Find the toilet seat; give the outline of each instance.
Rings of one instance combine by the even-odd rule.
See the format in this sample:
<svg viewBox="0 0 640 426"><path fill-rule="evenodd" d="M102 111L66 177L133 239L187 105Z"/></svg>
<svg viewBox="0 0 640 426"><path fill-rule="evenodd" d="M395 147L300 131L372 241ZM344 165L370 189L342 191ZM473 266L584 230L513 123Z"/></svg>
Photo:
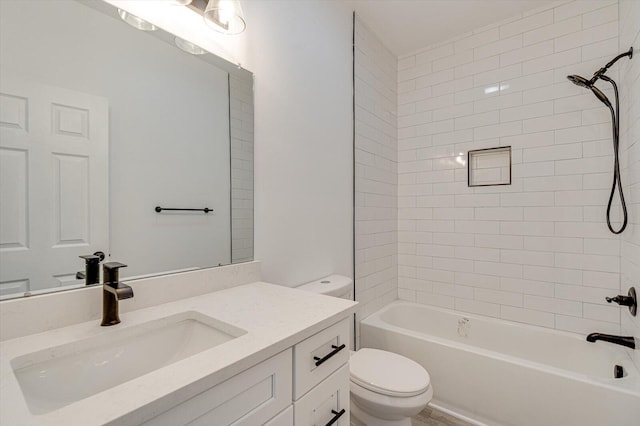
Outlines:
<svg viewBox="0 0 640 426"><path fill-rule="evenodd" d="M433 396L433 391L430 385L425 393L410 397L395 397L383 395L369 390L362 387L351 381L350 385L351 407L351 414L361 422L354 422L355 425L362 424L367 425L388 426L411 425L410 418L421 412L426 406ZM404 421L404 423L396 423L400 421Z"/></svg>
<svg viewBox="0 0 640 426"><path fill-rule="evenodd" d="M394 353L370 348L365 348L357 351L350 357L350 376L352 382L374 393L394 397L412 397L424 393L430 387L430 377L428 373L421 365L410 359Z"/></svg>

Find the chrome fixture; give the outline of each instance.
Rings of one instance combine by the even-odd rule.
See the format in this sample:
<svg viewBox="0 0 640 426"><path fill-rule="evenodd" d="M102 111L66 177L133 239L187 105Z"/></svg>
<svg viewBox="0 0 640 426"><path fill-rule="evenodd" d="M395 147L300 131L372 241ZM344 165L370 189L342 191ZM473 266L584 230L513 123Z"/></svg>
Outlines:
<svg viewBox="0 0 640 426"><path fill-rule="evenodd" d="M85 260L85 272L76 272L76 279L85 279L85 285L98 284L100 280L99 268L100 262L104 260L105 255L102 251L98 251L91 255L83 255L79 257Z"/></svg>
<svg viewBox="0 0 640 426"><path fill-rule="evenodd" d="M246 26L243 13L240 4L239 0L209 0L203 14L205 22L215 30L224 34L231 35L239 34L245 30Z"/></svg>
<svg viewBox="0 0 640 426"><path fill-rule="evenodd" d="M174 41L177 47L186 52L195 55L202 55L207 52L202 48L193 43L176 36L174 39Z"/></svg>
<svg viewBox="0 0 640 426"><path fill-rule="evenodd" d="M129 286L119 281L119 269L128 265L117 262L110 262L103 265L104 284L103 285L103 314L101 326L110 326L115 325L121 322L119 318L119 300L131 298L134 296L133 289Z"/></svg>
<svg viewBox="0 0 640 426"><path fill-rule="evenodd" d="M118 9L118 14L123 21L135 28L144 31L156 31L157 27L151 23L140 18L122 9Z"/></svg>
<svg viewBox="0 0 640 426"><path fill-rule="evenodd" d="M595 342L599 340L620 345L634 349L636 348L634 336L618 336L606 334L598 333L592 333L587 336L586 340L589 342Z"/></svg>
<svg viewBox="0 0 640 426"><path fill-rule="evenodd" d="M615 234L621 234L627 226L628 216L622 186L620 179L619 156L619 98L617 85L614 80L605 75L606 71L616 62L620 59L627 56L631 59L633 55L633 46L628 51L617 56L604 66L595 72L590 80L577 75L570 75L566 77L576 85L590 89L598 99L608 107L611 113L613 133L614 169L614 173L613 182L607 208L606 217L609 230ZM616 189L617 185L623 213L623 222L619 230L615 230L611 224L610 216L613 199ZM594 85L600 79L608 82L613 86L615 97L615 112L611 103L605 94Z"/></svg>
<svg viewBox="0 0 640 426"><path fill-rule="evenodd" d="M636 292L634 287L631 287L628 292L628 296L620 295L612 298L606 297L605 300L609 303L615 302L621 306L627 306L632 316L636 316L637 312L637 297Z"/></svg>
<svg viewBox="0 0 640 426"><path fill-rule="evenodd" d="M186 4L191 9L203 16L205 23L217 31L227 35L235 35L241 33L246 29L246 24L241 6L239 0L193 0ZM179 2L182 0L174 0Z"/></svg>
<svg viewBox="0 0 640 426"><path fill-rule="evenodd" d="M171 0L168 4L179 6L186 6L203 16L205 22L208 26L221 33L228 35L236 35L242 33L246 28L246 24L241 6L239 0ZM158 28L151 23L122 9L118 9L118 13L121 18L130 25L138 29L145 31L154 31ZM202 54L205 52L195 53L192 50L199 52L200 47L193 45L185 45L185 43L192 44L182 39L176 38L175 43L182 49L194 54Z"/></svg>

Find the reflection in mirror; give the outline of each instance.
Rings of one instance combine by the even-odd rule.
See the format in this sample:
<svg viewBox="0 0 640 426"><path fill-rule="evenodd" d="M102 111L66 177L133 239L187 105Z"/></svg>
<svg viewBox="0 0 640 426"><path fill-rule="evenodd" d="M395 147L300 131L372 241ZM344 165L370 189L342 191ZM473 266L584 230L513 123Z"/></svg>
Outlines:
<svg viewBox="0 0 640 426"><path fill-rule="evenodd" d="M253 260L253 81L250 73L162 30L141 31L119 19L118 10L101 1L0 1L0 297L7 298L81 286L95 281L95 259L79 257L104 251L107 261L120 261L130 266L121 274L126 279Z"/></svg>

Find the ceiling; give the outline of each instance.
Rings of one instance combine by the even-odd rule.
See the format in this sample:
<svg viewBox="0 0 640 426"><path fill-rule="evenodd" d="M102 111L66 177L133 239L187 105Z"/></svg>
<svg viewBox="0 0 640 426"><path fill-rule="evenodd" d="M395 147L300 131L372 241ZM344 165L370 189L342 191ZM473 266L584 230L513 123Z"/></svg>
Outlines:
<svg viewBox="0 0 640 426"><path fill-rule="evenodd" d="M400 56L414 52L422 48L511 17L525 11L537 8L554 2L556 0L352 0L356 13L393 53Z"/></svg>

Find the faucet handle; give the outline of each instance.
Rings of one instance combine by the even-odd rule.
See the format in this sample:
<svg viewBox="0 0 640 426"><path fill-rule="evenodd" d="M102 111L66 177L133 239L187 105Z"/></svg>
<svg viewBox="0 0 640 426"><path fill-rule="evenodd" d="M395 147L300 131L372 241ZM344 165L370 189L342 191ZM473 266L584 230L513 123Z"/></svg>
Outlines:
<svg viewBox="0 0 640 426"><path fill-rule="evenodd" d="M111 270L116 270L122 267L127 267L128 265L118 262L107 262L103 264L104 269Z"/></svg>
<svg viewBox="0 0 640 426"><path fill-rule="evenodd" d="M88 264L100 263L100 257L96 255L82 255L78 257L84 259L85 259L85 263Z"/></svg>
<svg viewBox="0 0 640 426"><path fill-rule="evenodd" d="M101 251L97 251L91 255L82 255L78 257L86 260L84 261L88 264L98 263L103 261L105 258L105 253Z"/></svg>
<svg viewBox="0 0 640 426"><path fill-rule="evenodd" d="M119 281L119 269L123 267L127 267L128 265L118 262L107 262L103 264L104 276L104 283L114 283Z"/></svg>
<svg viewBox="0 0 640 426"><path fill-rule="evenodd" d="M101 252L97 252L92 255L83 255L79 257L85 260L85 272L83 273L80 272L76 274L76 279L81 279L85 280L85 285L90 285L99 283L100 279L99 264L103 258L99 257Z"/></svg>
<svg viewBox="0 0 640 426"><path fill-rule="evenodd" d="M628 292L627 296L623 295L619 295L612 298L610 297L605 297L605 300L609 303L614 302L622 306L627 306L632 316L636 316L637 310L637 304L638 304L636 292L634 287L631 287Z"/></svg>

